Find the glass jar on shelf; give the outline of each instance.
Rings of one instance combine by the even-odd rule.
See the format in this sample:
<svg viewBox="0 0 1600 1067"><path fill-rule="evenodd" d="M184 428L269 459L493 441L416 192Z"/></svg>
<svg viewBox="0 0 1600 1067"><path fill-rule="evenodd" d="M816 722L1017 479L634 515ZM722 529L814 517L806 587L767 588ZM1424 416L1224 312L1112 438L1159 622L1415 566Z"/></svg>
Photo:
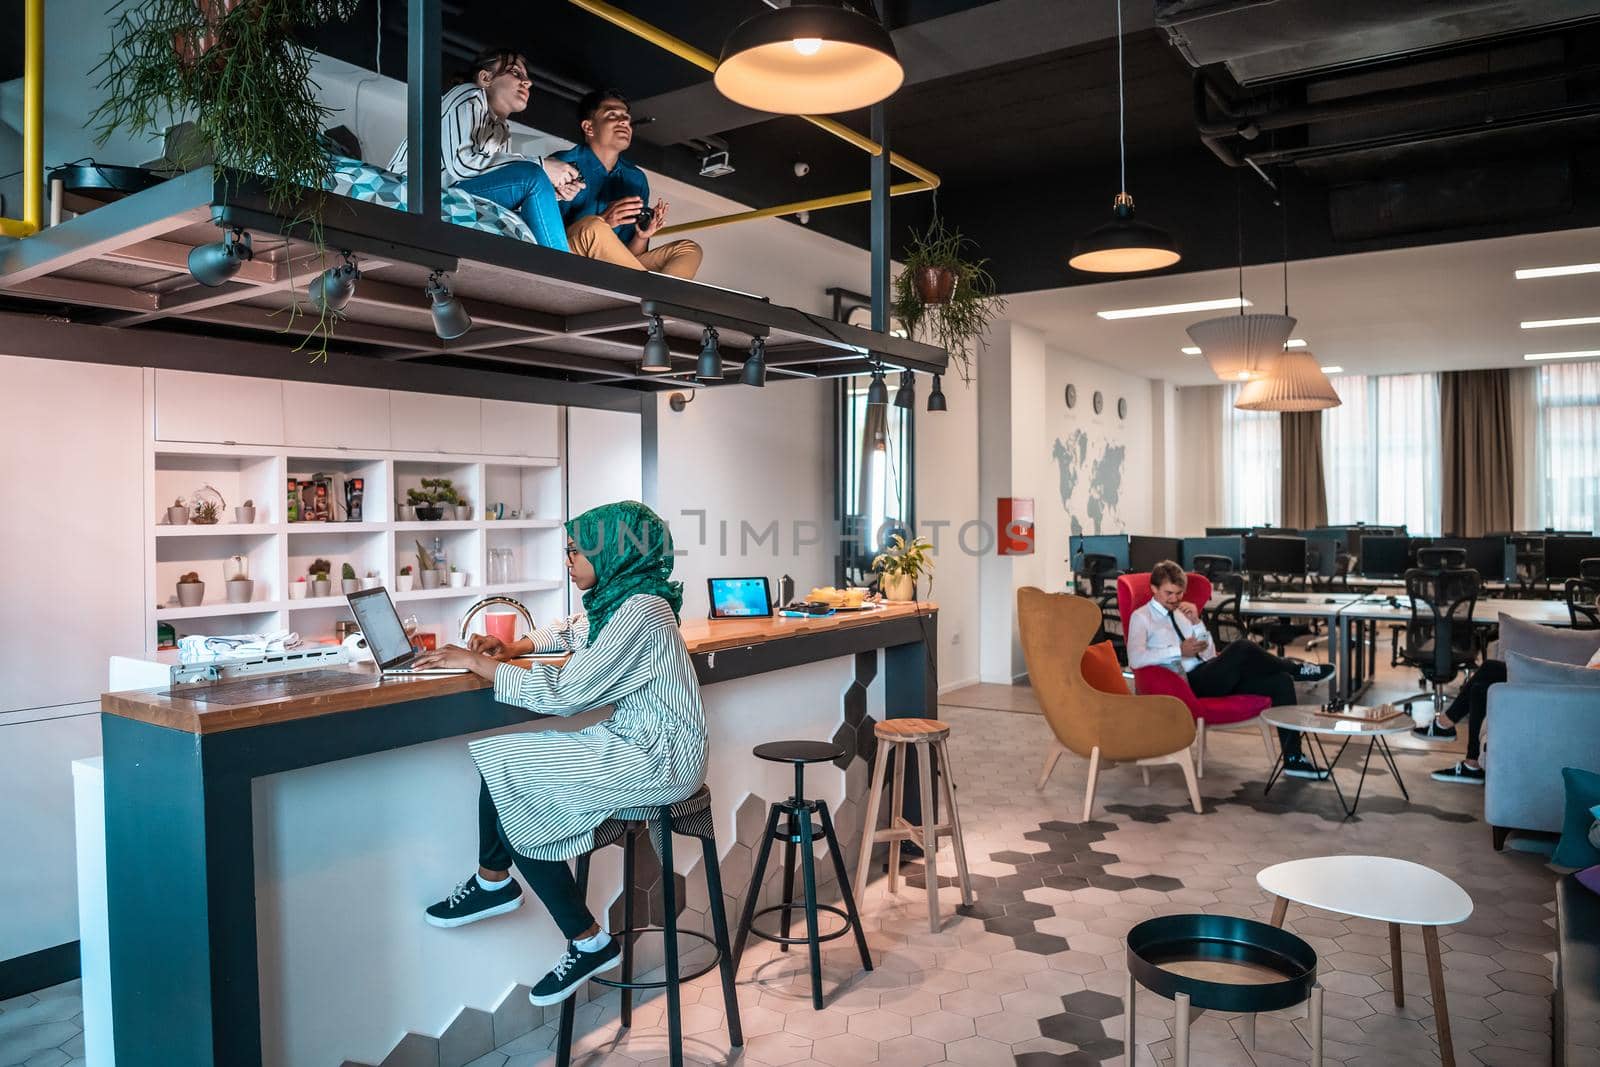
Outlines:
<svg viewBox="0 0 1600 1067"><path fill-rule="evenodd" d="M506 585L516 580L515 567L515 555L511 548L489 548L487 583L491 586L499 586Z"/></svg>

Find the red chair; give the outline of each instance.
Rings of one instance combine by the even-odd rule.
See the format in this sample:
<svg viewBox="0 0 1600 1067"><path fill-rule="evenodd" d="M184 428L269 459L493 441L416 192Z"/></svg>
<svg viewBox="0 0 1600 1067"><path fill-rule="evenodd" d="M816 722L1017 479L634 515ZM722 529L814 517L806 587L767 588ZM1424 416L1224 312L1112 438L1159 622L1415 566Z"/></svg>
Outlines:
<svg viewBox="0 0 1600 1067"><path fill-rule="evenodd" d="M1261 731L1269 762L1276 759L1272 730L1259 719L1261 714L1270 704L1269 697L1247 694L1203 698L1195 695L1183 675L1162 666L1147 666L1134 670L1135 690L1139 695L1165 695L1177 697L1185 703L1196 722L1196 756L1197 774L1203 777L1206 727L1208 723L1217 727L1254 721ZM1120 576L1117 581L1118 606L1124 632L1128 634L1131 615L1151 599L1150 574L1140 573ZM1203 611L1211 598L1213 585L1205 576L1190 572L1183 599Z"/></svg>

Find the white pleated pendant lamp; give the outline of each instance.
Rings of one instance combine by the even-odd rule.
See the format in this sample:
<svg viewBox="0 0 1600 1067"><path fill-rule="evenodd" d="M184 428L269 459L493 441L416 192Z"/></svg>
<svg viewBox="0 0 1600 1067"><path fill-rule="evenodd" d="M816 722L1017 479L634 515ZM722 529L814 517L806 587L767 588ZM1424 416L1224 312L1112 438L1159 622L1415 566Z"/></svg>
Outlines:
<svg viewBox="0 0 1600 1067"><path fill-rule="evenodd" d="M1312 353L1303 350L1283 351L1272 362L1265 376L1251 380L1241 389L1234 405L1237 409L1253 411L1297 412L1322 410L1339 406L1342 402L1337 392Z"/></svg>
<svg viewBox="0 0 1600 1067"><path fill-rule="evenodd" d="M1214 374L1221 380L1233 382L1249 382L1265 376L1276 358L1281 354L1298 321L1287 314L1241 313L1201 321L1187 328L1188 335L1201 352Z"/></svg>

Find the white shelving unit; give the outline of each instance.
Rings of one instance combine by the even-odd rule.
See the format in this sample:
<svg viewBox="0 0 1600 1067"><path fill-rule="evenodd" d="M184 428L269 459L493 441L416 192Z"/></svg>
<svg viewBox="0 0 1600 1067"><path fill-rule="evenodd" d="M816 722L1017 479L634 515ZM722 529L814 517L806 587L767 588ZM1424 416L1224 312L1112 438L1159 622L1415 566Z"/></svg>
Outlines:
<svg viewBox="0 0 1600 1067"><path fill-rule="evenodd" d="M333 641L335 621L350 617L344 596L290 598L291 585L317 557L329 560L334 591L339 589L341 565L350 563L360 577L376 571L405 616L412 615L443 642L456 640L462 613L482 596L503 595L520 599L540 622L567 612L569 603L564 558L567 500L563 456L428 453L413 451L167 441L147 436L146 499L154 503L147 530L146 655L156 655L158 621L171 624L179 636L293 630L309 643ZM363 522L287 522L287 478L306 479L316 473L332 476L336 515L343 515L343 480L357 476L364 480ZM397 503L425 477L448 477L473 508L473 520L401 521ZM397 592L395 578L401 565L415 565L418 541L431 551L436 537L456 569L470 575L465 586ZM190 498L203 485L213 486L227 501L221 522L210 526L164 524L165 507L176 498ZM224 567L234 554L247 557L255 585L250 603L227 603ZM185 572L196 571L207 585L204 603L193 607L177 606L176 579ZM489 549L510 549L515 579L489 585ZM500 403L496 418L526 407L531 422L565 419L559 409ZM257 522L233 524L234 507L253 499ZM485 519L486 506L499 503L517 519ZM556 452L564 448L564 432L544 435Z"/></svg>

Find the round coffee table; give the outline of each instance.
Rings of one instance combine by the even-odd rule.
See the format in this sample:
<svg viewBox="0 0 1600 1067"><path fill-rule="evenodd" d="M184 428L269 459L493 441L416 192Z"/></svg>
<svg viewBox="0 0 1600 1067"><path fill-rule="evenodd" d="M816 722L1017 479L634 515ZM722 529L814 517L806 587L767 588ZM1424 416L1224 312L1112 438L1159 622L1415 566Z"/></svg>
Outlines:
<svg viewBox="0 0 1600 1067"><path fill-rule="evenodd" d="M1472 914L1473 902L1467 893L1451 879L1430 868L1406 860L1375 856L1341 855L1288 861L1268 867L1257 873L1258 886L1276 898L1271 925L1282 927L1290 900L1315 909L1388 923L1394 1004L1403 1007L1404 995L1400 937L1400 925L1419 925L1423 937L1442 1063L1453 1067L1454 1061L1438 937L1438 926L1460 924Z"/></svg>
<svg viewBox="0 0 1600 1067"><path fill-rule="evenodd" d="M1305 751L1312 764L1332 782L1346 818L1353 816L1358 806L1371 758L1376 749L1408 802L1409 796L1385 736L1409 732L1415 724L1406 713L1379 723L1319 714L1323 709L1318 705L1293 705L1267 708L1261 715L1262 721L1272 726L1300 733L1310 738L1313 746ZM1353 800L1348 804L1333 772L1350 743L1360 737L1369 740ZM1283 772L1286 758L1281 751L1263 791L1268 794ZM1329 760L1322 737L1340 739L1341 743L1333 757Z"/></svg>

